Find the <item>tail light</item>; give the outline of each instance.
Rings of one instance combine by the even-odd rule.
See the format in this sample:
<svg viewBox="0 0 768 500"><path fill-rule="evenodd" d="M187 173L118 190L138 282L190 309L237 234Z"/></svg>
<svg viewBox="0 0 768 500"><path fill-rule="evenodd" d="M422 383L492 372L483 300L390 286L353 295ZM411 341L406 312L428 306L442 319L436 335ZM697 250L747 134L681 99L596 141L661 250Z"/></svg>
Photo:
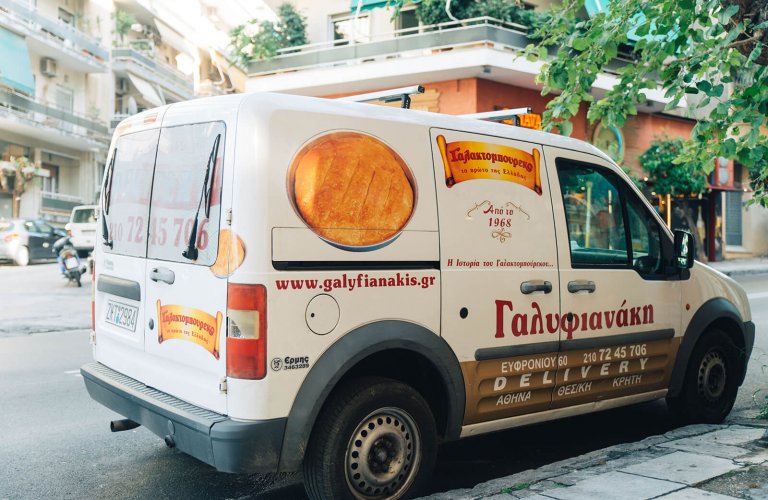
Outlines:
<svg viewBox="0 0 768 500"><path fill-rule="evenodd" d="M228 283L227 317L227 377L256 380L265 378L266 373L266 327L267 323L266 312L266 288L262 285L248 285Z"/></svg>
<svg viewBox="0 0 768 500"><path fill-rule="evenodd" d="M9 243L18 238L20 234L16 233L9 233L3 237L3 241L7 243Z"/></svg>

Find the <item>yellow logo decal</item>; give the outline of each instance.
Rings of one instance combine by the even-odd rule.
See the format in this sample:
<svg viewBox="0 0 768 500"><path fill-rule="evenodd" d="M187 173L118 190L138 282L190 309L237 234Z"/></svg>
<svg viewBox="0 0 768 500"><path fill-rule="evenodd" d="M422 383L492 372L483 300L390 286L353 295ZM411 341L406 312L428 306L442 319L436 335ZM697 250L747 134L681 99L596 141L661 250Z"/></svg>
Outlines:
<svg viewBox="0 0 768 500"><path fill-rule="evenodd" d="M165 341L173 339L186 340L194 343L202 347L212 354L218 360L220 355L219 342L219 333L221 328L223 317L221 312L217 312L215 317L203 311L178 305L170 305L162 306L159 299L157 305L159 323L158 328L158 342L162 344Z"/></svg>
<svg viewBox="0 0 768 500"><path fill-rule="evenodd" d="M447 143L443 135L437 136L437 142L445 168L446 184L449 188L460 182L476 179L486 179L507 181L522 185L534 191L538 194L542 194L540 170L540 153L536 148L530 153L511 147L488 143L469 141L462 141Z"/></svg>

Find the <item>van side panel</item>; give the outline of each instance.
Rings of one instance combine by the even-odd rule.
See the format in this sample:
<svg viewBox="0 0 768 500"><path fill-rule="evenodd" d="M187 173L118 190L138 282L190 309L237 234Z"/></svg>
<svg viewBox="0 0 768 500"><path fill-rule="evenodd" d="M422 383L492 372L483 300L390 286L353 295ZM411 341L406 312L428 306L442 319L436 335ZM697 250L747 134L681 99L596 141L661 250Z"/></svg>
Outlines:
<svg viewBox="0 0 768 500"><path fill-rule="evenodd" d="M287 417L302 386L309 381L309 372L328 349L362 326L380 320L395 319L422 327L437 338L440 330L440 277L436 263L439 259L436 207L428 130L425 126L382 117L372 118L367 108L317 100L309 110L297 106L298 101L287 96L252 96L244 102L239 117L233 200L232 233L242 241L245 256L239 268L229 277L231 283L264 284L267 290L267 376L262 380L228 379L229 416L242 419L265 419ZM392 236L362 247L333 241L317 227L312 227L298 210L295 195L296 181L291 167L312 141L329 139L328 150L354 158L358 153L342 142L352 136L363 147L372 142L378 155L392 151L403 161L405 175L413 193L411 211L404 226ZM334 187L329 184L326 188L346 191L349 180Z"/></svg>

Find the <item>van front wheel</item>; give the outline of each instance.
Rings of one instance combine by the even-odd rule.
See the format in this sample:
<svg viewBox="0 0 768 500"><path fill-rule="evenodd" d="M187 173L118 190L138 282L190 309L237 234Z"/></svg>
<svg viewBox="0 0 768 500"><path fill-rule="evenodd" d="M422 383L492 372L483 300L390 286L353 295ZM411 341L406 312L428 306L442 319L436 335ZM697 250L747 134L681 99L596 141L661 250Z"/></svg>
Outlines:
<svg viewBox="0 0 768 500"><path fill-rule="evenodd" d="M364 378L352 382L341 388L327 404L315 425L304 460L304 480L308 496L313 499L357 499L364 500L409 498L419 493L430 478L436 455L437 441L434 419L429 406L421 395L411 387L398 381L381 378Z"/></svg>
<svg viewBox="0 0 768 500"><path fill-rule="evenodd" d="M723 331L713 328L703 334L691 354L681 393L677 397L668 399L669 408L676 416L686 422L699 423L721 423L733 407L736 398L740 371L738 350L732 339Z"/></svg>

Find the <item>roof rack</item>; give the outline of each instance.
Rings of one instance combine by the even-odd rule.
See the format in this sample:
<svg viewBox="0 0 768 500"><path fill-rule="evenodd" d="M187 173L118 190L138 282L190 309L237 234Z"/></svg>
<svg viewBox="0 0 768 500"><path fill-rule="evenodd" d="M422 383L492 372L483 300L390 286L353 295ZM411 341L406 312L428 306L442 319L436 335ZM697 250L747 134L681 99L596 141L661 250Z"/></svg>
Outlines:
<svg viewBox="0 0 768 500"><path fill-rule="evenodd" d="M425 89L420 85L414 85L412 86L399 88L375 92L350 96L339 98L341 100L356 102L361 102L382 101L386 103L398 101L401 101L401 108L409 109L411 104L410 95L424 93Z"/></svg>
<svg viewBox="0 0 768 500"><path fill-rule="evenodd" d="M484 120L495 121L513 120L518 127L519 125L519 115L529 114L533 109L529 107L522 108L508 109L481 113L458 115L465 118Z"/></svg>

